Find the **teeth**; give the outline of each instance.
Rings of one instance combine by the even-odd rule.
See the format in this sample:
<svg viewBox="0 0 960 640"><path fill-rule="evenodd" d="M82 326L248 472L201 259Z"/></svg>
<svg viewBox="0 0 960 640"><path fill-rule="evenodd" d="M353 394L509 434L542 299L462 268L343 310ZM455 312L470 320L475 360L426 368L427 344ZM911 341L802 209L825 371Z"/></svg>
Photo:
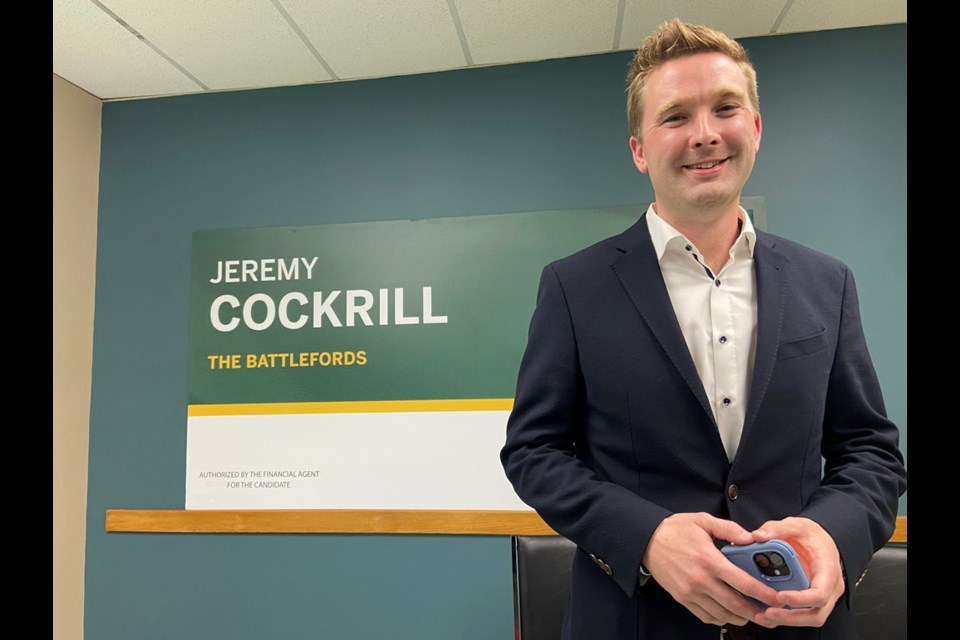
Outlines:
<svg viewBox="0 0 960 640"><path fill-rule="evenodd" d="M701 164L689 165L694 169L708 169L720 164L721 161L715 161Z"/></svg>

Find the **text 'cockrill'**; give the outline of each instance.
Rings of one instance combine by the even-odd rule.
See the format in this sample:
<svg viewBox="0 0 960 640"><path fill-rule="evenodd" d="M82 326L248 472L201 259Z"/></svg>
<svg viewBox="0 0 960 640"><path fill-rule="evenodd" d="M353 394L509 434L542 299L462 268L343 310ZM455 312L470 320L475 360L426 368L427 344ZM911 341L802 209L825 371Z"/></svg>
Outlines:
<svg viewBox="0 0 960 640"><path fill-rule="evenodd" d="M237 296L226 294L213 299L210 309L210 322L215 329L222 332L230 332L242 325L254 331L264 331L278 322L284 328L294 330L309 326L315 329L344 327L433 324L448 324L448 316L434 313L432 286L423 286L420 309L416 309L408 303L405 307L404 288L382 288L375 292L361 289L321 291L314 291L311 296L296 291L287 293L277 300L265 293L255 293L241 301Z"/></svg>

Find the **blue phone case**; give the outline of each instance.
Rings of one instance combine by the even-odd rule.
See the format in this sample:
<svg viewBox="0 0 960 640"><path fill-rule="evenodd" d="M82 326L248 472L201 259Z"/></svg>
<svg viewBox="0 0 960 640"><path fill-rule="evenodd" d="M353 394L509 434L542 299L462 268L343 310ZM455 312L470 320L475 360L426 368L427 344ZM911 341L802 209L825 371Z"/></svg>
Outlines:
<svg viewBox="0 0 960 640"><path fill-rule="evenodd" d="M790 590L802 590L810 588L810 582L796 552L790 544L782 540L775 539L765 542L754 543L747 545L726 545L721 550L729 560L749 574L777 591ZM744 596L761 609L766 609L767 605L750 597ZM780 567L778 557L784 561ZM766 570L761 569L761 565L765 566Z"/></svg>

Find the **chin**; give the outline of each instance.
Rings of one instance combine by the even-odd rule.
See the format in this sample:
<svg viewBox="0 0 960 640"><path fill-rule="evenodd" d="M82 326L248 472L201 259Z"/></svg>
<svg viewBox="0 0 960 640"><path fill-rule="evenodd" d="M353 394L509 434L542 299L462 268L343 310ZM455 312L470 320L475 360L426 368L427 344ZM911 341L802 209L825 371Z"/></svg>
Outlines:
<svg viewBox="0 0 960 640"><path fill-rule="evenodd" d="M690 204L695 207L702 209L711 209L739 205L739 194L733 196L727 191L722 193L706 193L698 197L691 199Z"/></svg>

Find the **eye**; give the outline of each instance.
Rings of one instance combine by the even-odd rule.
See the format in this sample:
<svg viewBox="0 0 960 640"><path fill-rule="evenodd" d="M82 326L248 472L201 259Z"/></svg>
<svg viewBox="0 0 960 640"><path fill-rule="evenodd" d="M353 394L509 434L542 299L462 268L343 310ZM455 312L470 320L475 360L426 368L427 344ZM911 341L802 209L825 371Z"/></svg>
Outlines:
<svg viewBox="0 0 960 640"><path fill-rule="evenodd" d="M717 112L721 114L732 114L740 109L740 105L731 103L732 104L725 104L718 107Z"/></svg>
<svg viewBox="0 0 960 640"><path fill-rule="evenodd" d="M672 114L665 117L663 121L664 124L672 124L677 123L683 120L684 116L681 114Z"/></svg>

